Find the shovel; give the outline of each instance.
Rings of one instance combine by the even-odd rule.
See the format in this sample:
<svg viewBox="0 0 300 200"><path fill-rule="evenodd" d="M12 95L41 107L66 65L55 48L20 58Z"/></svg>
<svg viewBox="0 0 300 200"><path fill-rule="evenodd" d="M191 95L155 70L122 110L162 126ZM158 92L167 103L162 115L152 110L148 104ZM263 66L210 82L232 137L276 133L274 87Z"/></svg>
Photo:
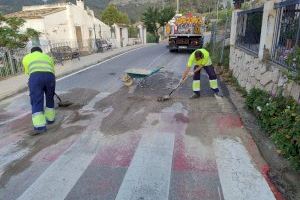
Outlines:
<svg viewBox="0 0 300 200"><path fill-rule="evenodd" d="M161 97L158 98L157 101L160 102L168 101L171 97L172 94L183 84L188 77L188 75L185 79L181 80L177 86L167 95L165 95Z"/></svg>
<svg viewBox="0 0 300 200"><path fill-rule="evenodd" d="M67 107L73 104L72 102L68 101L62 101L62 100L58 94L56 93L54 93L57 99L59 100L58 105L60 107Z"/></svg>
<svg viewBox="0 0 300 200"><path fill-rule="evenodd" d="M186 81L189 76L190 75L186 76L186 78L180 81L178 85L168 94L170 95L165 95L161 97L158 98L157 101L160 102L168 101L171 97L172 94ZM201 70L200 66L199 68L194 71L193 74Z"/></svg>

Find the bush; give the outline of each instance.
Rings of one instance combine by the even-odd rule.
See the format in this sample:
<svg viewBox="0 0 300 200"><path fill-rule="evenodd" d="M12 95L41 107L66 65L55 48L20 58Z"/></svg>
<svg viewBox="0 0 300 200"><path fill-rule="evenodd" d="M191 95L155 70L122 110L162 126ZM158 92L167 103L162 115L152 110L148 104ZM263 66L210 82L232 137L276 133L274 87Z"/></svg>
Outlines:
<svg viewBox="0 0 300 200"><path fill-rule="evenodd" d="M221 56L223 45L223 41L219 42L217 42L215 43L215 47L213 47L213 45L210 41L205 47L210 53L211 58L214 65L222 65L227 68L229 67L230 48L229 46L225 46L224 49L223 56L223 60L224 61L220 62L221 58Z"/></svg>
<svg viewBox="0 0 300 200"><path fill-rule="evenodd" d="M158 43L159 41L159 36L155 36L154 34L148 33L147 34L147 43Z"/></svg>
<svg viewBox="0 0 300 200"><path fill-rule="evenodd" d="M248 108L254 112L258 119L260 125L264 131L265 131L275 144L281 154L287 158L296 169L300 170L300 108L299 104L291 98L286 98L282 96L277 97L273 97L264 91L257 89L252 89L247 96L246 100L246 104Z"/></svg>

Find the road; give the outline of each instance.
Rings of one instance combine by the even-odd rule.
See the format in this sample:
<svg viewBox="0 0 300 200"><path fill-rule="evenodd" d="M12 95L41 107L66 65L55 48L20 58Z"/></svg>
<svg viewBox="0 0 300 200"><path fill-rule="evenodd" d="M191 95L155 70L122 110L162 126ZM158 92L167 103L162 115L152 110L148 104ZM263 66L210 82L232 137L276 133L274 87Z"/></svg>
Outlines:
<svg viewBox="0 0 300 200"><path fill-rule="evenodd" d="M157 97L167 93L178 82L187 60L189 54L181 53L170 54L163 43L142 48L114 58L69 76L59 79L57 83L57 92L65 99L75 103L70 107L57 109L57 122L51 126L46 134L34 137L28 135L32 128L29 102L27 92L0 102L0 199L18 199L22 200L47 199L63 199L138 200L224 200L258 200L270 200L275 198L260 169L266 165L249 133L244 128L239 116L231 102L225 85L220 82L225 98L215 97L209 89L207 75L203 71L201 77L202 95L200 99L188 100L191 93L191 79L176 92L171 100L161 103L156 101ZM150 69L159 66L165 67L161 72L148 78L139 85L128 88L122 85L120 78L125 70L132 67Z"/></svg>

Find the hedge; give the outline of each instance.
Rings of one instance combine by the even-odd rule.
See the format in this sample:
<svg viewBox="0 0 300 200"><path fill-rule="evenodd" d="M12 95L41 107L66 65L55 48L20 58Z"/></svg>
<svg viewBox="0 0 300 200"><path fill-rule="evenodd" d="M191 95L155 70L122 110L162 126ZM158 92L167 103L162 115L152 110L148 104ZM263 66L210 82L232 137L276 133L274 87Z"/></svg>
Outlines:
<svg viewBox="0 0 300 200"><path fill-rule="evenodd" d="M258 89L252 89L248 94L246 98L246 104L248 108L254 112L258 119L260 125L264 131L265 131L275 144L278 150L278 152L289 160L294 168L298 170L300 169L300 108L299 104L291 98L287 98L282 96L273 97L266 92L262 90Z"/></svg>

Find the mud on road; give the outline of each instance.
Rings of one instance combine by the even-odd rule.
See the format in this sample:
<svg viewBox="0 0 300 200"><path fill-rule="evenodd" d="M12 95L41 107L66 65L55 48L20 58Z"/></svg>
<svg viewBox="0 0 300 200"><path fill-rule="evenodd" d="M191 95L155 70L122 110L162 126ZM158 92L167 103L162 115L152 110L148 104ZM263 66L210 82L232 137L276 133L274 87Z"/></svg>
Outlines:
<svg viewBox="0 0 300 200"><path fill-rule="evenodd" d="M104 134L103 138L107 137L123 135L133 132L143 130L146 122L150 124L154 132L156 127L162 126L163 130L177 133L175 144L178 149L174 154L174 169L180 171L189 170L208 173L217 172L217 168L213 151L214 141L216 138L229 139L240 142L244 145L253 159L259 171L266 163L260 155L255 143L246 130L235 107L227 97L228 91L225 85L221 83L222 90L225 92L225 98L221 99L214 97L208 86L208 78L204 74L202 80L203 93L200 99L190 100L188 98L191 94L191 80L187 81L184 86L179 89L169 101L161 102L157 102L157 97L162 96L169 93L172 88L179 82L178 77L170 72L166 71L148 78L139 85L136 85L130 88L122 87L116 92L111 94L89 89L79 88L70 91L61 95L61 99L73 102L72 106L65 108L57 108L57 122L53 125L49 127L49 131L45 134L35 137L27 136L31 130L30 115L15 121L5 126L5 131L8 131L2 138L10 137L14 137L18 139L14 152L10 152L11 155L26 149L26 152L12 162L6 165L0 181L0 188L5 188L6 184L10 181L11 177L16 176L28 168L32 165L32 158L44 150L62 141L77 135L84 134L88 134L86 131L93 122L96 130ZM215 173L213 177L214 182L218 182L218 177ZM9 130L14 130L13 135L9 135ZM105 116L98 120L99 114ZM179 126L183 132L176 130ZM208 183L207 188L212 187Z"/></svg>

